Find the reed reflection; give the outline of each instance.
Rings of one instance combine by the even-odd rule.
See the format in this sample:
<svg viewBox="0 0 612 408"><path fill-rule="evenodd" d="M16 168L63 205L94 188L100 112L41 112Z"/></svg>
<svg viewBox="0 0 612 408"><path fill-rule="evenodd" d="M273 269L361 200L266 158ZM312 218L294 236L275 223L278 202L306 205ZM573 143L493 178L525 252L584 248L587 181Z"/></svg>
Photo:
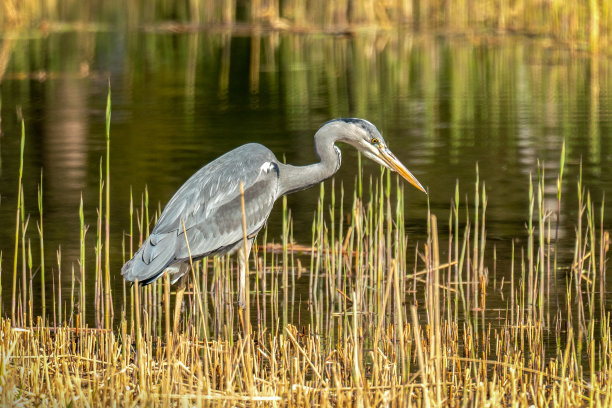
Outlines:
<svg viewBox="0 0 612 408"><path fill-rule="evenodd" d="M474 184L476 161L488 191L488 235L501 242L525 239L525 201L529 191L529 176L537 177L539 159L548 184L543 189L546 210L558 206L555 186L562 143L565 139L568 159L562 202L568 216L560 221L559 238L573 234L576 209L578 166L581 157L596 201L610 182L601 169L610 167L612 159L601 152L611 143L609 133L612 104L603 90L612 67L605 58L576 57L569 51L515 39L456 39L389 31L327 36L283 33L260 30L234 35L228 30L206 32L162 33L138 32L118 37L115 33L65 34L75 46L63 48L54 33L48 40L15 40L9 49L2 89L3 113L24 104L24 117L39 118L41 126L32 126L32 140L39 140L40 158L27 157L26 174L38 174L45 167L45 191L50 217L47 227L51 249L62 244L66 271L78 255L78 239L69 232L78 229L78 217L73 215L83 191L86 224L95 225L99 179L99 159L103 153L103 106L108 72L113 89L112 168L113 187L112 230L118 250L129 219L130 189L137 201L148 185L149 202L153 204L147 222L151 224L156 212L188 176L205 163L237 146L254 140L265 144L288 162L299 164L314 161L310 136L321 122L336 116L361 116L380 124L391 147L431 187L430 207L447 215L457 180L463 189ZM288 200L295 224L294 238L299 242L309 242L315 194L304 193ZM427 210L426 204L407 199L406 220L414 245L426 235L418 221ZM357 156L347 149L339 175L347 192L354 188ZM16 169L15 142L3 143L3 169ZM16 184L4 171L0 184L5 197L14 197ZM3 115L3 135L19 135L18 122ZM11 248L12 222L3 223L1 247ZM26 203L35 203L35 183L26 187ZM282 228L273 213L270 235L277 237ZM12 208L1 206L0 215L8 221L14 217ZM379 174L375 166L365 165L366 178ZM81 76L80 65L85 60L90 71ZM502 252L499 243L498 261L511 262Z"/></svg>

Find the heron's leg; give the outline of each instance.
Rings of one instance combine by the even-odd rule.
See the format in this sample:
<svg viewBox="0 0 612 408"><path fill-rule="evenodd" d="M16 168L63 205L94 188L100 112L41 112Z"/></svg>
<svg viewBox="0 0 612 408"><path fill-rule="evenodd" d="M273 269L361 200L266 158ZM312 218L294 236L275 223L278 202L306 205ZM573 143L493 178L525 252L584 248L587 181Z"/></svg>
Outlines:
<svg viewBox="0 0 612 408"><path fill-rule="evenodd" d="M180 321L180 316L182 307L183 297L186 287L187 275L185 274L179 278L179 279L176 283L177 287L176 290L175 303L174 316L174 320L173 318L174 324L173 328L174 333L178 332L179 325Z"/></svg>
<svg viewBox="0 0 612 408"><path fill-rule="evenodd" d="M252 239L248 239L246 245L246 254L245 251L244 244L241 244L238 250L239 272L238 304L240 308L245 308L246 304L246 278L247 280L246 271L246 267L253 242L254 238Z"/></svg>

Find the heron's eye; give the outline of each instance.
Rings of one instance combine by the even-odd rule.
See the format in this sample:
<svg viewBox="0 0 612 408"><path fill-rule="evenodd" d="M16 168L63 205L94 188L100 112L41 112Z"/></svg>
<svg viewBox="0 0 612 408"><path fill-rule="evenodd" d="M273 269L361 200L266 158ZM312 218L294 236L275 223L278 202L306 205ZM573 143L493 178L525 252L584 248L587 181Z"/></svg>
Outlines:
<svg viewBox="0 0 612 408"><path fill-rule="evenodd" d="M375 138L373 138L372 140L371 138L371 143L376 145L377 144L379 143L379 139Z"/></svg>

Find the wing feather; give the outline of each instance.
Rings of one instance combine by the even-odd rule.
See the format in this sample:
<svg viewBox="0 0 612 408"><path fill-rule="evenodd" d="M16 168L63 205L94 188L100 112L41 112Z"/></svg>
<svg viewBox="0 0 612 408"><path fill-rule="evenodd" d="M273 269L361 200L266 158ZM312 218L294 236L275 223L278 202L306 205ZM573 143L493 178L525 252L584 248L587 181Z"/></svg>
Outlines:
<svg viewBox="0 0 612 408"><path fill-rule="evenodd" d="M197 259L201 257L224 252L233 248L243 239L240 182L244 183L245 207L248 235L253 236L263 227L273 206L278 190L278 167L276 158L270 150L259 144L247 144L229 152L203 167L185 182L168 202L149 237L133 257L122 269L122 273L127 281L137 279L141 282L151 282L161 276L167 266L190 258L186 242L189 242L189 249L193 258Z"/></svg>

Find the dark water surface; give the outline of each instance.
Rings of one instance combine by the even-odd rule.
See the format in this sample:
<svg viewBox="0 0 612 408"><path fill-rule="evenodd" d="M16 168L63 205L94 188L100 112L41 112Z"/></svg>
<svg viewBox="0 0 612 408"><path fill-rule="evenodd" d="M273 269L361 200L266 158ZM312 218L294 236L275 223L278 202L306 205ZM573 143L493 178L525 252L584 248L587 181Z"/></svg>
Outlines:
<svg viewBox="0 0 612 408"><path fill-rule="evenodd" d="M332 118L352 116L367 118L381 129L392 150L430 191L430 205L444 230L457 179L461 185L462 199L473 202L476 162L487 192L487 248L490 260L493 246L497 246L497 275L509 278L510 242L525 244L530 174L536 174L539 160L545 170L547 207L557 209L556 182L563 139L567 150L560 230L562 259L571 259L578 210L576 196L580 161L583 181L599 206L605 191L612 191L612 103L610 89L612 65L607 57L594 57L546 42L522 38L417 36L408 32L364 32L349 36L268 33L233 35L229 32L68 32L2 38L6 69L1 79L0 248L2 252L2 314L10 311L19 158L20 112L24 116L27 136L24 166L25 205L35 261L38 257L37 221L37 188L43 169L45 241L47 270L57 271L56 251L61 246L64 287L69 292L72 266L78 271L79 245L79 199L83 195L88 244L87 262L94 259L100 164L105 152L105 109L109 78L112 91L111 158L111 257L114 288L121 288L122 236L129 228L130 188L138 203L147 185L151 207L162 206L193 172L222 153L247 142L260 142L294 165L314 162L313 134L322 123ZM310 244L312 218L320 189L316 188L292 195L288 200L295 222L295 238L299 243ZM415 245L426 237L427 197L415 189L407 188L406 219L410 242ZM353 191L358 154L346 146L336 183L343 182L346 191ZM269 239L280 241L280 205L276 206L269 222ZM365 174L378 174L378 167L367 161Z"/></svg>

